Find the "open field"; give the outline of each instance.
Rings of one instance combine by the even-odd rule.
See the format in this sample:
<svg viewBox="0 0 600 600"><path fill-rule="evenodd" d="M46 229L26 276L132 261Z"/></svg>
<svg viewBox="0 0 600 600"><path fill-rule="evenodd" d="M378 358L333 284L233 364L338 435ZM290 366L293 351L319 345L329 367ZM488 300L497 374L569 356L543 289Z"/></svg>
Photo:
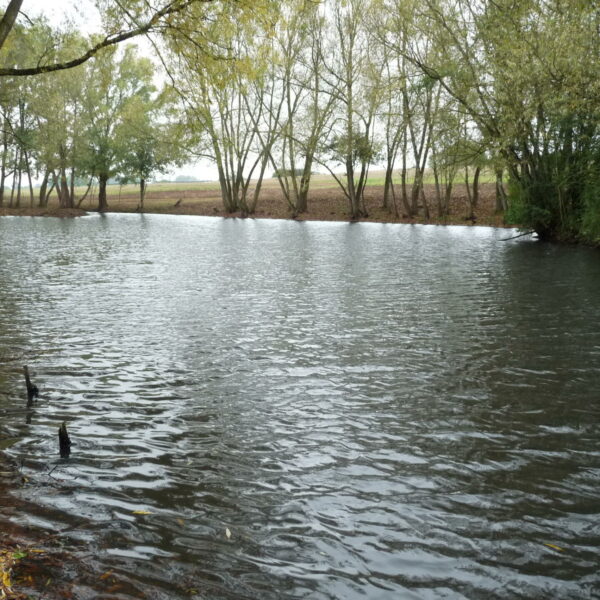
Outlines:
<svg viewBox="0 0 600 600"><path fill-rule="evenodd" d="M436 215L435 187L432 181L426 179L425 192L430 211L430 219L425 219L422 206L418 216L412 219L401 217L402 209L398 198L399 218L393 212L382 209L384 175L380 172L373 172L365 193L365 202L369 216L363 221L456 224L474 224L496 226L504 226L503 216L495 213L495 185L488 180L480 185L480 197L474 221L466 219L468 208L466 188L464 184L456 184L450 205L450 215L440 220ZM213 216L237 216L226 214L223 209L218 182L161 183L151 183L147 189L144 212L151 213L181 214ZM331 176L319 174L313 177L307 213L300 216L301 220L337 220L344 221L349 219L347 201L339 187ZM263 183L254 218L290 218L291 213L276 179L266 179ZM108 204L110 212L139 212L139 188L132 184L123 186L113 185L108 187ZM47 209L26 208L18 209L0 209L0 214L44 214L53 215L57 213L57 199L53 196ZM84 211L95 210L97 203L97 189L92 189L80 206ZM82 213L74 209L60 212L66 216L73 216ZM85 189L77 188L77 195L83 194ZM396 189L397 195L401 192L397 184Z"/></svg>

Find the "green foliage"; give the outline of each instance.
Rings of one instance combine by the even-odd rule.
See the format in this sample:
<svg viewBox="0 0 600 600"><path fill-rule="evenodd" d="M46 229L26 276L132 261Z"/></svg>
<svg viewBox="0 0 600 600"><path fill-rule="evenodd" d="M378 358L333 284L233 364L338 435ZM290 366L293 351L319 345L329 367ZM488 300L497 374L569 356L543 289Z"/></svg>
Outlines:
<svg viewBox="0 0 600 600"><path fill-rule="evenodd" d="M593 160L591 164L590 171L585 179L585 184L583 190L583 207L581 223L581 231L583 239L600 246L600 148L597 149Z"/></svg>
<svg viewBox="0 0 600 600"><path fill-rule="evenodd" d="M552 215L551 211L536 204L533 200L536 196L535 189L522 187L512 176L509 182L509 209L505 215L505 219L508 224L518 225L525 229L531 229L538 232L550 230L552 221ZM543 192L540 198L544 198Z"/></svg>
<svg viewBox="0 0 600 600"><path fill-rule="evenodd" d="M523 228L532 228L543 238L597 243L600 239L600 181L598 157L591 156L588 152L573 153L571 148L568 152L554 153L535 158L535 170L529 168L527 172L513 173L510 183L509 194L511 200L510 209L507 218L508 222L520 224Z"/></svg>
<svg viewBox="0 0 600 600"><path fill-rule="evenodd" d="M335 135L330 142L324 146L328 153L331 161L342 163L350 159L353 166L374 163L380 158L381 144L377 143L366 134L356 130L352 135L344 134Z"/></svg>

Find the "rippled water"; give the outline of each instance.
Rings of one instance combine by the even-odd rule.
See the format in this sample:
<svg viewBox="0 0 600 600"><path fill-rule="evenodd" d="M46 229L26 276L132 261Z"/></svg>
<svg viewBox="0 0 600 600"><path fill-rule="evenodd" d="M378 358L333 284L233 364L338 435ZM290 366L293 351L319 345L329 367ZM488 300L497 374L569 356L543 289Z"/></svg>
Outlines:
<svg viewBox="0 0 600 600"><path fill-rule="evenodd" d="M600 537L600 255L595 250L547 245L524 239L502 242L512 232L480 228L226 220L176 216L108 215L71 220L0 218L0 432L10 461L21 464L28 483L14 492L23 501L20 510L3 518L47 530L66 529L62 543L103 572L111 570L125 582L115 597L276 599L591 598L600 591L598 556ZM21 365L28 364L43 395L32 410L26 409ZM66 420L74 445L69 461L59 459L55 429ZM78 598L98 598L99 590L80 585Z"/></svg>

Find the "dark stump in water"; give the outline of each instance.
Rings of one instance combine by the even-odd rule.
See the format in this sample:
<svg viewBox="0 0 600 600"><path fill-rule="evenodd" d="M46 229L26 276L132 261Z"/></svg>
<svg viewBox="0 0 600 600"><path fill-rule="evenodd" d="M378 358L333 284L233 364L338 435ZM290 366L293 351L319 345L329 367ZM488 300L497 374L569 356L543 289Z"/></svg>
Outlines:
<svg viewBox="0 0 600 600"><path fill-rule="evenodd" d="M32 384L30 378L28 368L27 366L23 366L26 385L28 400L28 406L32 403L34 398L39 398L39 391L38 387L34 384Z"/></svg>
<svg viewBox="0 0 600 600"><path fill-rule="evenodd" d="M60 454L61 458L69 458L70 454L71 441L67 431L66 424L63 422L58 431L59 442L59 446Z"/></svg>

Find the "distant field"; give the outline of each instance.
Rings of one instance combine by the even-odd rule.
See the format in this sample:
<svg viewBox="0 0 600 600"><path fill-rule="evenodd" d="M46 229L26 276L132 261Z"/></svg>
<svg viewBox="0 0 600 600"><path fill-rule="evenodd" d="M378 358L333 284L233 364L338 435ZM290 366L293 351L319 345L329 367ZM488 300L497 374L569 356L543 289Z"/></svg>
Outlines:
<svg viewBox="0 0 600 600"><path fill-rule="evenodd" d="M216 180L208 182L150 182L146 191L154 195L164 192L170 196L177 192L209 192L214 191L215 195L219 195L219 184ZM115 184L107 186L107 196L113 199L121 196L125 197L139 194L139 184L129 184L121 186ZM318 174L312 176L311 187L313 190L335 188L339 185L330 174ZM385 171L373 171L368 178L368 186L383 186L385 182ZM279 188L279 180L272 178L266 178L262 184L265 189ZM492 172L481 174L480 183L490 183L495 180ZM433 184L434 180L432 173L427 173L424 183ZM76 193L79 197L85 192L86 187L76 187ZM97 185L89 191L93 198L97 197ZM400 173L395 171L394 182L400 184ZM411 170L408 174L408 182L412 182L414 174ZM463 175L455 182L464 183Z"/></svg>

